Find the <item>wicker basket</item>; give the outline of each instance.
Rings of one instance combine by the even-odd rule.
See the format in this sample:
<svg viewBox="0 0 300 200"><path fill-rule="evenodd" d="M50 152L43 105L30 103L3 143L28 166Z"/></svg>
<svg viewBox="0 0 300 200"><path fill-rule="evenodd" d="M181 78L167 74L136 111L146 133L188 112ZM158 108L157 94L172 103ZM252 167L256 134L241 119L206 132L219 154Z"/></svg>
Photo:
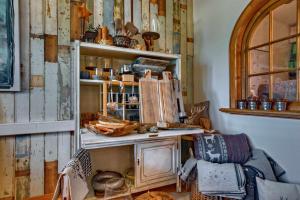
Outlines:
<svg viewBox="0 0 300 200"><path fill-rule="evenodd" d="M204 195L200 192L199 193L197 181L193 181L191 185L191 200L222 200L222 198L220 197L216 197Z"/></svg>

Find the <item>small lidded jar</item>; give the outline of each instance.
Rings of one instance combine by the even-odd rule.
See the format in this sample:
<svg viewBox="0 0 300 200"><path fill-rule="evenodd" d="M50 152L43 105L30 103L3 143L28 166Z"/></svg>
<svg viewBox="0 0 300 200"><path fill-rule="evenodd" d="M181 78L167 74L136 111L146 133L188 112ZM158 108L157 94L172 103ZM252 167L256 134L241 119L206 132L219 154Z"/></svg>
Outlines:
<svg viewBox="0 0 300 200"><path fill-rule="evenodd" d="M237 100L236 107L237 105L237 109L243 110L247 109L247 100L245 99L240 99L242 100Z"/></svg>

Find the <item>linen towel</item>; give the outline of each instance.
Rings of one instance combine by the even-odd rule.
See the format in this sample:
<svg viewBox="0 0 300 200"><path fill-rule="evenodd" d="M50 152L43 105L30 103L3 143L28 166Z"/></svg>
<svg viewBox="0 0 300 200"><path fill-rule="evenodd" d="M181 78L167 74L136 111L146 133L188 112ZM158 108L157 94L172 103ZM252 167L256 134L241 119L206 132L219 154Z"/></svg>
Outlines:
<svg viewBox="0 0 300 200"><path fill-rule="evenodd" d="M236 163L243 164L250 158L251 154L251 149L249 145L248 139L246 134L231 135L211 134L199 134L194 137L195 156L198 160L201 159L212 162L219 163Z"/></svg>
<svg viewBox="0 0 300 200"><path fill-rule="evenodd" d="M62 171L61 175L59 177L53 199L54 200L58 199L58 197L61 193L63 199L66 200L83 200L89 191L88 186L86 181L89 176L90 176L92 172L91 161L90 155L87 150L83 149L79 149L73 156L73 157L67 164Z"/></svg>
<svg viewBox="0 0 300 200"><path fill-rule="evenodd" d="M67 165L64 169L59 178L53 198L53 200L56 200L60 194L62 195L62 199L67 200L81 200L85 198L89 191L85 176L80 162L77 158L73 158Z"/></svg>
<svg viewBox="0 0 300 200"><path fill-rule="evenodd" d="M206 195L226 197L228 198L243 199L246 195L245 187L246 181L241 165L232 163L219 164L217 163L212 163L202 160L197 161L198 181L198 187L199 191Z"/></svg>

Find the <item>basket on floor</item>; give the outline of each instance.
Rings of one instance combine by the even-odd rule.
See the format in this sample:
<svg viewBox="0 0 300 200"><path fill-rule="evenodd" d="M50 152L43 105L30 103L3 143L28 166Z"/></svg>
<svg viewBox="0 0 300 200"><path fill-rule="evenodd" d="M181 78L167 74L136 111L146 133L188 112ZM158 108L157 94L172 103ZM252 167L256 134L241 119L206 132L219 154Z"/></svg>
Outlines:
<svg viewBox="0 0 300 200"><path fill-rule="evenodd" d="M199 192L198 188L198 184L197 181L193 181L191 185L191 200L222 200L222 198L218 197L216 197L204 195L200 192Z"/></svg>

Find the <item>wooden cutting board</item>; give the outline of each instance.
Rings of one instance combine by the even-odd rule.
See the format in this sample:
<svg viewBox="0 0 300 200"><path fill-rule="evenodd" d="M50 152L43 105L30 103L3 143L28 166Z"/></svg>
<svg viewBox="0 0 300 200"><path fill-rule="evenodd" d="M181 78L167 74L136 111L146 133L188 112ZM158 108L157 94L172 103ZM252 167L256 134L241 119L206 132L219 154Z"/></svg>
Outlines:
<svg viewBox="0 0 300 200"><path fill-rule="evenodd" d="M174 123L179 122L179 119L177 102L175 90L175 86L172 81L170 76L168 74L164 74L163 79L164 80L159 80L159 91L160 109L161 121L163 122L170 123Z"/></svg>
<svg viewBox="0 0 300 200"><path fill-rule="evenodd" d="M161 120L160 119L159 99L158 97L159 95L158 80L151 78L151 74L150 76L143 78L140 79L139 82L140 105L140 122L143 123L156 123Z"/></svg>

